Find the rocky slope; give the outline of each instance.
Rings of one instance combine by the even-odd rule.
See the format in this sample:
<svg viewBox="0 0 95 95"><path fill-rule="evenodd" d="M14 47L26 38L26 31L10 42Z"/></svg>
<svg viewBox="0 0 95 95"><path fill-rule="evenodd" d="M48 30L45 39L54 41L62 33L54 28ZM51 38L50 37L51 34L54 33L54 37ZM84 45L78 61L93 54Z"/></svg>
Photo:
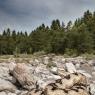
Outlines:
<svg viewBox="0 0 95 95"><path fill-rule="evenodd" d="M45 55L37 58L32 58L26 63L17 63L14 58L14 60L10 60L9 62L1 62L0 65L0 95L95 95L95 60L86 60L86 59L82 57L70 58L65 58L62 56L49 55Z"/></svg>

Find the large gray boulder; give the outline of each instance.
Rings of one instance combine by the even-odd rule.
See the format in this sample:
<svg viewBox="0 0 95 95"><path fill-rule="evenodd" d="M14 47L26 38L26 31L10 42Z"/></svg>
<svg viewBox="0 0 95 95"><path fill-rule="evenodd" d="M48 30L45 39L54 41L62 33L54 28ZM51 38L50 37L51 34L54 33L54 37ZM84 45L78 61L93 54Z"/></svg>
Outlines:
<svg viewBox="0 0 95 95"><path fill-rule="evenodd" d="M3 91L1 93L0 91L0 95L16 95L18 94L8 92L4 91L6 92Z"/></svg>
<svg viewBox="0 0 95 95"><path fill-rule="evenodd" d="M52 58L52 63L53 61L54 65L55 63L58 68L63 68L64 67L65 59L63 56L56 56Z"/></svg>
<svg viewBox="0 0 95 95"><path fill-rule="evenodd" d="M95 95L95 84L93 83L91 83L90 86L90 93L93 95Z"/></svg>
<svg viewBox="0 0 95 95"><path fill-rule="evenodd" d="M66 69L69 73L73 73L77 72L77 71L73 63L71 62L67 62L69 63L65 63L66 67Z"/></svg>
<svg viewBox="0 0 95 95"><path fill-rule="evenodd" d="M7 63L0 63L0 78L9 79L10 77L9 72L9 68Z"/></svg>
<svg viewBox="0 0 95 95"><path fill-rule="evenodd" d="M62 78L58 75L55 75L51 73L48 69L44 68L43 68L39 66L40 67L35 68L34 75L36 81L38 86L39 86L39 89L45 89L45 88L48 84L55 83L55 81L60 79Z"/></svg>
<svg viewBox="0 0 95 95"><path fill-rule="evenodd" d="M6 80L0 79L0 91L6 91L4 90L11 92L15 92L16 91L16 87L10 82Z"/></svg>
<svg viewBox="0 0 95 95"><path fill-rule="evenodd" d="M22 63L18 63L14 69L12 73L13 73L13 77L16 78L22 87L28 89L33 89L34 87L35 80L34 80L33 76L30 71L30 67L29 69L28 66Z"/></svg>
<svg viewBox="0 0 95 95"><path fill-rule="evenodd" d="M0 95L7 95L6 92L0 92Z"/></svg>
<svg viewBox="0 0 95 95"><path fill-rule="evenodd" d="M77 72L82 74L86 76L88 78L92 78L92 75L88 73L84 70L77 70Z"/></svg>

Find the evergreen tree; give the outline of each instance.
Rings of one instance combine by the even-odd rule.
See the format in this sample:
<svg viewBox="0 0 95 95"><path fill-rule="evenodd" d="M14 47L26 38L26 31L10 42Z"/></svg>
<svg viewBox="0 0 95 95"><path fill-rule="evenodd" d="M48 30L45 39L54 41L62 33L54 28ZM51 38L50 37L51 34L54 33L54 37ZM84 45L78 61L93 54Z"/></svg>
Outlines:
<svg viewBox="0 0 95 95"><path fill-rule="evenodd" d="M16 30L11 31L9 27L6 31L5 29L1 35L0 33L0 54L12 54L17 53L21 54L25 53L30 54L40 51L45 51L47 53L53 53L62 54L67 53L67 51L71 52L71 54L75 52L75 53L79 55L79 54L86 53L91 53L93 49L94 51L95 49L95 12L93 12L93 13L88 10L84 13L83 17L76 19L76 20L73 25L71 21L69 21L66 27L63 21L61 25L60 22L57 18L57 20L53 20L49 29L49 26L46 26L43 24L38 27L33 31L29 34L27 31L23 32L24 31L18 32L14 31Z"/></svg>

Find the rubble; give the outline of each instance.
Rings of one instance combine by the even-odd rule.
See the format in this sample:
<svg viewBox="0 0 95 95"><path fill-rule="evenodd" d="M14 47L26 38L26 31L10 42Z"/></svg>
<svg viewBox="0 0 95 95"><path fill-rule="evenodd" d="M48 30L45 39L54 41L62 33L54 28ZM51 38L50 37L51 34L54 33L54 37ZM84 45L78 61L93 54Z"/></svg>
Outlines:
<svg viewBox="0 0 95 95"><path fill-rule="evenodd" d="M95 95L95 79L94 74L95 76L95 70L93 69L94 65L94 61L93 60L91 61L85 59L81 57L71 58L65 58L62 56L57 56L55 55L51 56L46 55L37 58L31 59L28 64L22 63L16 63L15 61L7 63L0 63L0 95ZM50 66L46 66L49 65L50 63Z"/></svg>

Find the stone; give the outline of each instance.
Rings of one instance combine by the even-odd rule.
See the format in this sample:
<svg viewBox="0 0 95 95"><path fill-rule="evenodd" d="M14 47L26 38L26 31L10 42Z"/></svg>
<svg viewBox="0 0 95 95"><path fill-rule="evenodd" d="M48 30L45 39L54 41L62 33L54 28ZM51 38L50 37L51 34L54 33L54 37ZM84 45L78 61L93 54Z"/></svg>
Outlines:
<svg viewBox="0 0 95 95"><path fill-rule="evenodd" d="M58 68L63 68L65 63L65 58L62 56L56 56L52 58L52 63L53 61L54 65L55 63Z"/></svg>
<svg viewBox="0 0 95 95"><path fill-rule="evenodd" d="M23 91L20 93L16 95L30 95L28 93L30 92L28 91Z"/></svg>
<svg viewBox="0 0 95 95"><path fill-rule="evenodd" d="M44 58L44 63L46 66L49 62L49 57L47 56L45 57Z"/></svg>
<svg viewBox="0 0 95 95"><path fill-rule="evenodd" d="M34 90L33 90L29 92L25 95L41 95L42 91L37 91L37 92Z"/></svg>
<svg viewBox="0 0 95 95"><path fill-rule="evenodd" d="M15 69L16 63L14 62L10 62L8 66L9 70L12 71L13 71L14 67Z"/></svg>
<svg viewBox="0 0 95 95"><path fill-rule="evenodd" d="M70 63L65 63L66 67L66 69L69 73L73 73L77 72L77 71L73 63L69 62Z"/></svg>
<svg viewBox="0 0 95 95"><path fill-rule="evenodd" d="M37 85L39 86L39 89L45 89L47 85L52 84L50 83L54 83L58 80L62 78L59 76L53 75L55 76L50 76L46 78L43 78L37 81Z"/></svg>
<svg viewBox="0 0 95 95"><path fill-rule="evenodd" d="M10 92L15 92L16 88L12 83L6 80L0 79L0 91L5 91L6 90Z"/></svg>
<svg viewBox="0 0 95 95"><path fill-rule="evenodd" d="M6 92L0 92L0 95L16 95L18 94L8 92L4 91Z"/></svg>
<svg viewBox="0 0 95 95"><path fill-rule="evenodd" d="M0 95L7 95L7 93L5 92L0 92Z"/></svg>
<svg viewBox="0 0 95 95"><path fill-rule="evenodd" d="M21 91L18 93L16 94L19 95L27 95L27 94L29 91L24 90L26 91Z"/></svg>
<svg viewBox="0 0 95 95"><path fill-rule="evenodd" d="M37 85L39 86L39 89L45 89L45 88L48 84L53 83L57 80L61 79L62 78L58 75L55 75L51 73L48 69L40 67L36 67L38 68L35 68L34 76L36 81L37 81Z"/></svg>
<svg viewBox="0 0 95 95"><path fill-rule="evenodd" d="M88 78L92 78L92 76L90 74L83 70L77 70L77 72L82 74L86 76Z"/></svg>
<svg viewBox="0 0 95 95"><path fill-rule="evenodd" d="M79 64L85 64L86 62L85 58L78 56L80 57L70 58L65 58L66 60L66 62L72 62L74 65L78 63Z"/></svg>
<svg viewBox="0 0 95 95"><path fill-rule="evenodd" d="M38 80L37 83L38 87L39 85L39 89L45 89L48 84L55 83L55 81L54 80L50 80L46 79L47 80Z"/></svg>
<svg viewBox="0 0 95 95"><path fill-rule="evenodd" d="M88 63L89 64L92 66L95 66L95 60L89 60Z"/></svg>
<svg viewBox="0 0 95 95"><path fill-rule="evenodd" d="M86 77L81 74L76 74L78 75L73 74L69 74L71 75L68 75L62 79L62 84L59 84L58 82L57 86L62 89L69 89L75 85L75 84L80 85L78 84L82 84L86 86L87 83L86 78Z"/></svg>
<svg viewBox="0 0 95 95"><path fill-rule="evenodd" d="M9 93L6 95L18 95L14 93L13 93Z"/></svg>
<svg viewBox="0 0 95 95"><path fill-rule="evenodd" d="M32 75L29 70L29 69L25 64L21 63L20 63L18 64L17 64L13 71L13 76L17 79L21 86L27 89L32 89L34 86L35 81Z"/></svg>
<svg viewBox="0 0 95 95"><path fill-rule="evenodd" d="M50 72L54 74L58 74L58 68L56 67L51 67L50 70Z"/></svg>
<svg viewBox="0 0 95 95"><path fill-rule="evenodd" d="M78 91L74 90L70 90L67 95L88 95L90 94L86 91L81 89L78 89Z"/></svg>
<svg viewBox="0 0 95 95"><path fill-rule="evenodd" d="M95 76L95 72L92 72L92 75Z"/></svg>
<svg viewBox="0 0 95 95"><path fill-rule="evenodd" d="M95 84L93 83L91 83L90 86L90 93L93 95L95 95Z"/></svg>
<svg viewBox="0 0 95 95"><path fill-rule="evenodd" d="M10 81L14 83L15 82L13 77L10 75L10 71L13 69L11 68L15 66L11 63L0 63L0 78L6 80Z"/></svg>
<svg viewBox="0 0 95 95"><path fill-rule="evenodd" d="M80 68L80 64L78 63L75 64L76 69L79 69Z"/></svg>
<svg viewBox="0 0 95 95"><path fill-rule="evenodd" d="M51 86L47 86L47 87L44 93L47 95L67 95L64 91L60 89L52 90L52 87Z"/></svg>
<svg viewBox="0 0 95 95"><path fill-rule="evenodd" d="M3 79L7 78L11 77L9 75L9 69L7 63L0 63L0 78L5 78Z"/></svg>

